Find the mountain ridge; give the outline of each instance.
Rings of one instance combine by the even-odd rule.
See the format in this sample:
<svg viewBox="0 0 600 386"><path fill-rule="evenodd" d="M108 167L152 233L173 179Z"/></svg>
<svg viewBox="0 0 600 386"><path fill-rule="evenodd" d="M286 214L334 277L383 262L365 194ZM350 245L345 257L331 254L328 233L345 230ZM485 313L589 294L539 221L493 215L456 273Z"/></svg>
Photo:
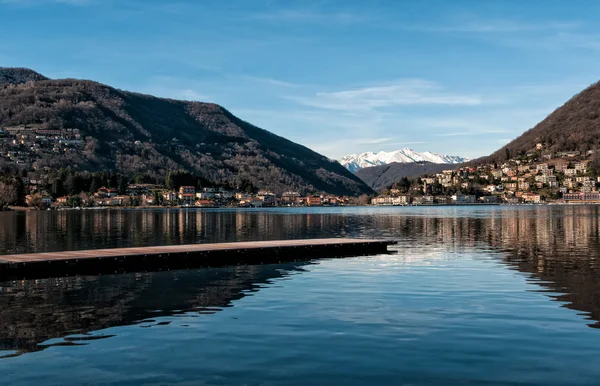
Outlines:
<svg viewBox="0 0 600 386"><path fill-rule="evenodd" d="M0 67L0 85L13 84L20 84L25 83L29 81L49 80L49 78L37 72L27 68L22 68Z"/></svg>
<svg viewBox="0 0 600 386"><path fill-rule="evenodd" d="M371 152L367 152L347 155L340 159L340 163L350 171L354 173L364 168L396 163L405 163L424 162L442 164L458 164L470 161L468 157L452 156L429 152L417 152L410 148L406 147L395 151L389 152L381 151L377 153Z"/></svg>

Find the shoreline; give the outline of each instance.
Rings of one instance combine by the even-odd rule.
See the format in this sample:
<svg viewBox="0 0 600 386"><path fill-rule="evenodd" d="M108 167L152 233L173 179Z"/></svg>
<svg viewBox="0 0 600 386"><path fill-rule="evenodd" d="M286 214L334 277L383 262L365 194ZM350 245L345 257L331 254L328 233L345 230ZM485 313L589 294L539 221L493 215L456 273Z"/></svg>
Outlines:
<svg viewBox="0 0 600 386"><path fill-rule="evenodd" d="M171 210L175 209L214 210L246 210L269 209L314 208L340 208L363 207L377 208L394 207L469 207L492 206L557 206L562 205L569 206L592 205L600 205L600 202L552 202L550 203L479 203L457 204L429 204L407 205L354 205L332 206L285 206L253 207L220 206L212 207L158 206L118 207L92 207L70 208L54 208L40 209L18 206L12 206L2 211L5 212L31 212L64 211L93 211L116 210L143 210L160 209Z"/></svg>

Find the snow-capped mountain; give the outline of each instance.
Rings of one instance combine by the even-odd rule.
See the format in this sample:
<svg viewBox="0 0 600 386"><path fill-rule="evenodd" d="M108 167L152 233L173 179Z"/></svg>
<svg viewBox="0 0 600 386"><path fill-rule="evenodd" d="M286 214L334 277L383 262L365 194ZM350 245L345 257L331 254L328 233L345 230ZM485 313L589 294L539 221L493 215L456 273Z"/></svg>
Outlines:
<svg viewBox="0 0 600 386"><path fill-rule="evenodd" d="M348 155L342 158L339 162L350 171L353 173L363 168L387 164L395 162L400 163L427 162L442 164L457 164L470 161L470 158L455 156L451 156L429 152L417 152L409 148L405 148L390 152L367 152L359 154Z"/></svg>

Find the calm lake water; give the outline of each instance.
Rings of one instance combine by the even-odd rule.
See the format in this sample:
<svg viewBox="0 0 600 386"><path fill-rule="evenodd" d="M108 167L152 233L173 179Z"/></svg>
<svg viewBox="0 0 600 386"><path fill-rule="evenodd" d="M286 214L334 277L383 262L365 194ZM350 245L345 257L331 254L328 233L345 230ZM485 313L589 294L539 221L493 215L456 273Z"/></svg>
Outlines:
<svg viewBox="0 0 600 386"><path fill-rule="evenodd" d="M322 237L384 238L398 241L393 254L341 259L328 259L285 264L6 282L0 284L0 385L94 384L145 385L248 384L374 384L419 385L489 384L554 385L600 384L600 280L598 263L600 252L600 206L520 206L516 207L324 208L253 210L181 210L0 213L0 254L147 245Z"/></svg>

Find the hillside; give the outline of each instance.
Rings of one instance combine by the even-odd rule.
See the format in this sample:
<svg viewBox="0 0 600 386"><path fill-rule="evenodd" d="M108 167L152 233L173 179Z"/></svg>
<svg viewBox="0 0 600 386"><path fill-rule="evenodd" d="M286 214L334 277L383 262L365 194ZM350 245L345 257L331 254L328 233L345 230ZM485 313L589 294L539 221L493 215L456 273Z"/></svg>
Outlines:
<svg viewBox="0 0 600 386"><path fill-rule="evenodd" d="M49 80L33 71L21 69L2 69L4 84L0 84L0 124L8 133L20 128L38 133L50 130L63 132L71 136L72 140L62 142L50 151L36 149L26 142L19 149L5 148L0 154L17 150L21 164L28 165L38 170L47 170L70 166L78 170L90 171L109 170L132 176L139 173L146 173L157 179L163 178L170 170L185 169L214 184L237 186L250 182L254 187L272 190L277 193L292 189L304 192L319 191L342 195L355 195L372 192L369 187L339 164L307 148L241 120L217 104L172 100L120 90L91 81L71 79ZM13 161L0 157L5 167ZM7 79L21 84L7 84Z"/></svg>
<svg viewBox="0 0 600 386"><path fill-rule="evenodd" d="M385 165L370 167L361 169L354 174L377 192L387 187L405 177L410 178L414 178L433 173L438 173L446 169L452 169L458 167L458 165L438 164L424 162L422 163L392 163Z"/></svg>
<svg viewBox="0 0 600 386"><path fill-rule="evenodd" d="M595 83L572 98L531 129L491 155L491 156L477 161L505 160L508 156L512 157L532 151L538 142L542 144L545 152L579 151L583 152L600 148L600 83Z"/></svg>

